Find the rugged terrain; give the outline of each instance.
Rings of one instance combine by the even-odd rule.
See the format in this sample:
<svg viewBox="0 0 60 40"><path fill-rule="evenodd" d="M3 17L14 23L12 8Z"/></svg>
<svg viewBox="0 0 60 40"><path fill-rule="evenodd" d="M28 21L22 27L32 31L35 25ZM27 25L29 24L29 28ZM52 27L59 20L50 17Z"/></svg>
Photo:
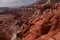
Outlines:
<svg viewBox="0 0 60 40"><path fill-rule="evenodd" d="M39 4L39 0L38 3L36 3L31 5L25 6L23 6L19 8L9 8L3 7L5 8L0 8L0 40L60 40L60 5L58 2L57 4L58 1L54 3L52 4L49 3L45 4L41 4L43 5Z"/></svg>
<svg viewBox="0 0 60 40"><path fill-rule="evenodd" d="M25 22L25 25L24 23L21 33L22 31L22 36L21 40L60 40L60 6L57 5L53 7L51 5L50 9L51 7L51 10L45 14L42 15L29 20L30 21Z"/></svg>

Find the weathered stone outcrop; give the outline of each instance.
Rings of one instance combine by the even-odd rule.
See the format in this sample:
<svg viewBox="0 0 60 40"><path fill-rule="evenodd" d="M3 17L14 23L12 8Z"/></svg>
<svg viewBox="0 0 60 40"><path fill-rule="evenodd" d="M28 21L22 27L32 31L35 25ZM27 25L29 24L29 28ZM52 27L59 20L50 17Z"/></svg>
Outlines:
<svg viewBox="0 0 60 40"><path fill-rule="evenodd" d="M51 5L50 10L50 12L47 12L47 13L37 17L30 19L26 22L25 21L25 25L24 23L21 31L22 35L21 33L22 37L21 35L21 40L60 40L60 5L54 5L56 6Z"/></svg>
<svg viewBox="0 0 60 40"><path fill-rule="evenodd" d="M49 4L45 4L41 5L38 3L38 5L36 4L31 5L27 6L23 6L19 8L15 9L5 8L6 9L2 8L1 9L3 10L0 10L0 40L60 40L60 4L56 3L52 4L47 3ZM48 2L49 2L49 1L48 0ZM2 15L1 16L1 14L2 14Z"/></svg>

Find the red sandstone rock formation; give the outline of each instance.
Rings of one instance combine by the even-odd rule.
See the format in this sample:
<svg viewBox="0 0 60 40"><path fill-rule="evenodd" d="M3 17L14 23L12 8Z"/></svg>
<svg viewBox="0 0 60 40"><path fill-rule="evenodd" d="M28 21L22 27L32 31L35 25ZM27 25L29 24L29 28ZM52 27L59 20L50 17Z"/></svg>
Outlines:
<svg viewBox="0 0 60 40"><path fill-rule="evenodd" d="M23 23L23 27L21 31L22 32L21 36L22 34L21 39L22 40L60 40L60 6L58 5L57 5L53 7L52 5L50 12L47 12L47 14L45 14L40 17L33 18L29 20L26 22L25 23L24 25Z"/></svg>
<svg viewBox="0 0 60 40"><path fill-rule="evenodd" d="M36 6L32 5L34 6L30 5L32 6L23 7L19 9L12 9L8 11L5 12L3 8L3 12L4 11L3 13L2 11L3 15L0 15L0 40L60 40L60 4L56 5L58 4L52 4L50 5L42 5L44 6L40 5L34 5ZM7 8L7 10L8 10L8 9ZM4 15L4 13L5 13L5 14ZM22 24L23 24L23 25L22 26Z"/></svg>

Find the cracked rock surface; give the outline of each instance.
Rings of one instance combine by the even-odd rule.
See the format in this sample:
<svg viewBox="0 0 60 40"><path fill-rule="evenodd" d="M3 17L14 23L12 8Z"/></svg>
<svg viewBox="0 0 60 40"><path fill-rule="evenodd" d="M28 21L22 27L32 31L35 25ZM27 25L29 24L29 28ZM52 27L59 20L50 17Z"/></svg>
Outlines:
<svg viewBox="0 0 60 40"><path fill-rule="evenodd" d="M14 9L4 8L6 9L0 8L1 9L3 10L0 12L0 40L60 40L60 4L59 3L55 3L53 4L41 4L43 5L37 4L39 5L35 4L27 6L23 6L19 8L15 9ZM54 1L55 0L53 0L53 1Z"/></svg>
<svg viewBox="0 0 60 40"><path fill-rule="evenodd" d="M56 5L58 6L54 6L57 8L53 8L53 6L50 7L51 11L50 9L50 12L47 12L47 13L37 17L30 19L26 22L25 23L23 26L22 31L21 30L22 35L21 38L22 36L21 40L60 40L60 6Z"/></svg>

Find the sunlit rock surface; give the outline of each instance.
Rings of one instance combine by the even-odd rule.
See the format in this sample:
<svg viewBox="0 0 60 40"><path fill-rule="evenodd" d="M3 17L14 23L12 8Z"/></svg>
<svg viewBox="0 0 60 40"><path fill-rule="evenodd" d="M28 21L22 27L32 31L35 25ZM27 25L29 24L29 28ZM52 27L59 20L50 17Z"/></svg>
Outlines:
<svg viewBox="0 0 60 40"><path fill-rule="evenodd" d="M26 5L28 6L24 5L26 6L22 6L18 8L14 8L2 7L0 9L0 40L60 40L60 4L59 3L49 4L46 5L44 0L44 3L43 0L41 1L43 2L39 1L31 5ZM43 6L41 5L44 4Z"/></svg>
<svg viewBox="0 0 60 40"><path fill-rule="evenodd" d="M21 33L22 33L21 36L22 34L21 38L22 36L21 40L60 40L60 5L56 5L56 6L51 5L51 11L47 12L47 13L37 17L30 19L26 22L25 23L23 26Z"/></svg>

